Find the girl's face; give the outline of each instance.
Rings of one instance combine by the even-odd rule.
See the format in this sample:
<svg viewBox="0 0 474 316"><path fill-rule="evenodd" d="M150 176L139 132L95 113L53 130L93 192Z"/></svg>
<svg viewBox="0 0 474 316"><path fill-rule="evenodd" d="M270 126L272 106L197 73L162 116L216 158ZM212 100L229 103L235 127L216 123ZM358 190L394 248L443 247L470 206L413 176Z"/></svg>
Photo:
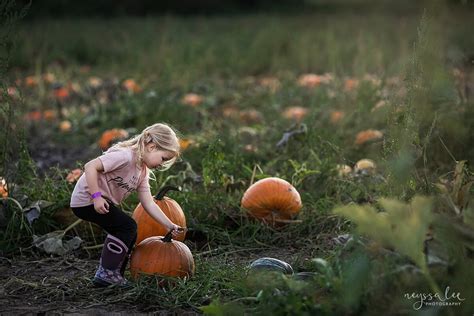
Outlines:
<svg viewBox="0 0 474 316"><path fill-rule="evenodd" d="M174 153L169 151L163 150L158 149L158 148L155 144L151 143L150 143L145 146L145 150L143 154L143 161L146 166L150 169L154 169L161 166L162 164L163 163L173 158L174 157Z"/></svg>

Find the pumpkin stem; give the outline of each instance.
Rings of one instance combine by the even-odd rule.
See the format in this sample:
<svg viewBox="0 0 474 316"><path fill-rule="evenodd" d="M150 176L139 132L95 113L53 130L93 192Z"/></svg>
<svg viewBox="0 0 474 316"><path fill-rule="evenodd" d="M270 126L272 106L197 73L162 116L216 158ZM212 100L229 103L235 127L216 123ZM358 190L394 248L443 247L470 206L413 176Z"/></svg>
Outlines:
<svg viewBox="0 0 474 316"><path fill-rule="evenodd" d="M161 240L164 242L172 242L172 230L168 232Z"/></svg>
<svg viewBox="0 0 474 316"><path fill-rule="evenodd" d="M155 196L154 198L157 200L163 200L164 197L168 191L172 190L176 191L181 192L181 188L180 187L170 186L164 186Z"/></svg>

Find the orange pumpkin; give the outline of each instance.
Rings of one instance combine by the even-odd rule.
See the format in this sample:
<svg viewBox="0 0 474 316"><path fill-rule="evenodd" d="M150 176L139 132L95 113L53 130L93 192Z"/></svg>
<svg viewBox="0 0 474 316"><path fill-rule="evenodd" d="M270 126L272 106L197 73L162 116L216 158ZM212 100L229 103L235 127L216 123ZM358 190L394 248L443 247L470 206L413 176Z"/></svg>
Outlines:
<svg viewBox="0 0 474 316"><path fill-rule="evenodd" d="M312 74L303 74L305 75L301 75L298 80L298 85L305 87L316 87L320 85L322 81L322 77L320 75Z"/></svg>
<svg viewBox="0 0 474 316"><path fill-rule="evenodd" d="M356 135L355 144L358 145L362 145L366 143L379 140L383 138L383 134L381 131L372 129L368 129L360 132Z"/></svg>
<svg viewBox="0 0 474 316"><path fill-rule="evenodd" d="M258 181L249 187L244 194L241 202L241 206L246 209L249 215L271 225L276 226L279 224L291 222L291 219L298 214L302 206L301 198L297 190L289 183L282 179L274 177L269 177Z"/></svg>
<svg viewBox="0 0 474 316"><path fill-rule="evenodd" d="M53 110L47 110L43 111L43 115L42 113L44 119L48 121L53 121L56 117L56 112Z"/></svg>
<svg viewBox="0 0 474 316"><path fill-rule="evenodd" d="M72 123L68 120L62 120L59 125L59 129L60 131L65 133L71 131L72 127Z"/></svg>
<svg viewBox="0 0 474 316"><path fill-rule="evenodd" d="M240 115L239 108L233 105L226 105L222 107L221 112L223 117L231 119L238 119Z"/></svg>
<svg viewBox="0 0 474 316"><path fill-rule="evenodd" d="M262 87L268 88L271 92L275 92L280 88L281 84L278 78L274 77L262 77L259 82Z"/></svg>
<svg viewBox="0 0 474 316"><path fill-rule="evenodd" d="M133 79L126 79L122 84L123 88L129 92L130 93L139 93L143 90L142 89Z"/></svg>
<svg viewBox="0 0 474 316"><path fill-rule="evenodd" d="M99 145L102 150L106 150L115 142L119 140L123 140L129 136L129 134L126 130L117 128L112 128L114 129L107 130L102 134L100 139L99 140Z"/></svg>
<svg viewBox="0 0 474 316"><path fill-rule="evenodd" d="M43 115L41 111L33 110L35 111L31 111L25 114L24 119L28 121L40 121L42 119L42 115Z"/></svg>
<svg viewBox="0 0 474 316"><path fill-rule="evenodd" d="M136 244L138 244L145 239L152 236L164 236L167 232L167 228L163 226L152 218L144 209L140 202L132 214L133 219L137 222L137 239ZM174 223L184 228L186 227L186 219L183 211L178 203L174 200L164 196L170 190L180 191L178 188L171 186L164 186L154 198L155 202L168 218ZM175 239L179 241L183 241L185 237L185 233L183 230Z"/></svg>
<svg viewBox="0 0 474 316"><path fill-rule="evenodd" d="M0 177L0 197L3 198L7 198L8 196L8 187L6 181L3 177Z"/></svg>
<svg viewBox="0 0 474 316"><path fill-rule="evenodd" d="M351 91L352 91L357 88L359 84L359 80L358 80L354 78L346 78L344 82L344 90L348 92Z"/></svg>
<svg viewBox="0 0 474 316"><path fill-rule="evenodd" d="M193 93L187 93L182 99L182 103L186 105L188 105L192 107L196 107L201 104L204 100L204 99L201 95Z"/></svg>
<svg viewBox="0 0 474 316"><path fill-rule="evenodd" d="M249 110L244 110L240 111L239 116L241 122L249 124L257 123L261 123L263 121L263 117L262 113L254 109L247 109Z"/></svg>
<svg viewBox="0 0 474 316"><path fill-rule="evenodd" d="M179 140L180 147L183 151L185 150L191 145L195 143L194 140L186 138L182 138L180 139Z"/></svg>
<svg viewBox="0 0 474 316"><path fill-rule="evenodd" d="M172 239L170 231L165 237L159 236L150 237L144 240L136 246L132 254L130 266L131 274L134 279L138 278L140 274L154 275L156 274L166 276L183 278L193 276L195 269L194 260L191 252L187 246L183 243Z"/></svg>
<svg viewBox="0 0 474 316"><path fill-rule="evenodd" d="M331 123L335 124L341 121L343 118L345 114L343 111L332 111L330 115L330 119Z"/></svg>
<svg viewBox="0 0 474 316"><path fill-rule="evenodd" d="M282 116L287 119L293 120L298 122L302 121L304 117L309 113L308 109L300 106L294 106L286 108L284 112L282 112Z"/></svg>
<svg viewBox="0 0 474 316"><path fill-rule="evenodd" d="M31 87L36 87L38 85L38 81L36 77L34 76L29 76L25 78L25 82L26 86Z"/></svg>
<svg viewBox="0 0 474 316"><path fill-rule="evenodd" d="M66 177L66 181L70 183L73 183L77 181L82 174L83 173L81 169L77 168L72 170L71 170Z"/></svg>
<svg viewBox="0 0 474 316"><path fill-rule="evenodd" d="M70 94L68 89L64 87L58 87L54 89L53 94L55 98L59 101L63 101L68 98Z"/></svg>

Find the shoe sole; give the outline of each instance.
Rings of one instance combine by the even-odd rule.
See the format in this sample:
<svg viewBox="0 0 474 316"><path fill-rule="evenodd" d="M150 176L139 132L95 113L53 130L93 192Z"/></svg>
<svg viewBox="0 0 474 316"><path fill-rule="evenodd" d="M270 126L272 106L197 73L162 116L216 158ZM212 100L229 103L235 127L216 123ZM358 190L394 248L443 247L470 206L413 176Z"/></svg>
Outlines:
<svg viewBox="0 0 474 316"><path fill-rule="evenodd" d="M128 288L132 287L130 283L131 282L125 281L127 282L119 284L117 283L111 283L106 281L99 278L94 278L92 281L95 287L102 287L117 286L121 288Z"/></svg>
<svg viewBox="0 0 474 316"><path fill-rule="evenodd" d="M110 283L98 278L94 278L92 281L92 283L93 283L95 287L107 287L113 284L111 283Z"/></svg>

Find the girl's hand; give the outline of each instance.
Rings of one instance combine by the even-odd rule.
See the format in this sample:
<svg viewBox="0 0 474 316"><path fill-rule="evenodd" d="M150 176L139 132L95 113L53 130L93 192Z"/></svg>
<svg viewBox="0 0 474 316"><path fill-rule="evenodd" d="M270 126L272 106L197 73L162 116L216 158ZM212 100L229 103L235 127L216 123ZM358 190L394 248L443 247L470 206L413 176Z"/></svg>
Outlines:
<svg viewBox="0 0 474 316"><path fill-rule="evenodd" d="M180 233L184 231L184 228L181 227L177 225L172 223L173 224L168 227L168 231L171 231L173 238L176 238Z"/></svg>
<svg viewBox="0 0 474 316"><path fill-rule="evenodd" d="M107 201L103 198L102 197L98 197L93 200L94 202L94 208L98 214L105 214L109 212L109 205Z"/></svg>

